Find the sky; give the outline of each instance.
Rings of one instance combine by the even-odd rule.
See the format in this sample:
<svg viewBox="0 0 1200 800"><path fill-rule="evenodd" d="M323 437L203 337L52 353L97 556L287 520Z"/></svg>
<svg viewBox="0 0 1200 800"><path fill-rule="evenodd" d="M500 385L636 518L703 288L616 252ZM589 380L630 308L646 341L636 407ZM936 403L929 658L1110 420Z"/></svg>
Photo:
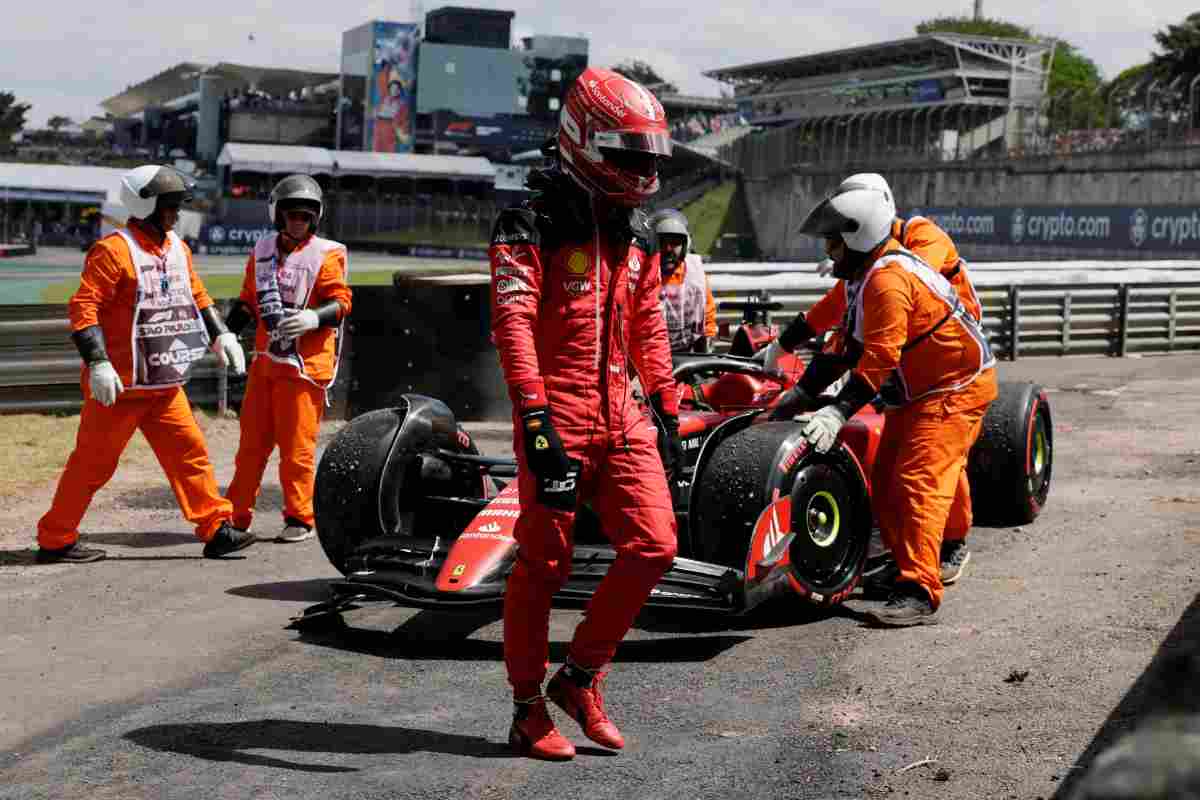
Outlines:
<svg viewBox="0 0 1200 800"><path fill-rule="evenodd" d="M701 75L706 70L911 37L916 23L931 17L972 14L972 0L885 4L880 0L839 0L835 8L805 7L794 0L612 0L585 3L556 0L449 0L376 0L336 2L325 0L218 0L161 6L126 0L104 3L58 0L49 14L26 2L19 11L6 13L0 40L0 91L13 91L20 101L31 103L30 127L41 127L53 115L65 115L78 122L100 113L99 102L183 60L204 63L226 62L336 72L342 32L369 20L414 21L430 9L451 5L513 10L513 37L535 34L585 36L590 40L590 64L604 67L635 58L653 64L661 75L687 93L716 96L722 85ZM1065 38L1098 64L1105 79L1147 59L1154 48L1153 33L1195 10L1194 2L1155 0L1148 4L1097 3L1093 0L984 0L984 15L1031 27L1039 35Z"/></svg>

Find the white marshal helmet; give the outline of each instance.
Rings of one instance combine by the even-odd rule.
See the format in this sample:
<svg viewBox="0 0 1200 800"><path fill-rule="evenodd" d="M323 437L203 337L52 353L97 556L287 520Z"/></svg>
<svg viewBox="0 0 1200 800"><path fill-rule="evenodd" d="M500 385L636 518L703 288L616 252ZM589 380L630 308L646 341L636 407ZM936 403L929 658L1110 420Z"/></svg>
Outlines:
<svg viewBox="0 0 1200 800"><path fill-rule="evenodd" d="M849 250L862 253L871 252L890 237L896 214L894 197L886 180L880 174L862 173L848 177L824 200L815 207L801 225L801 233L822 237L841 237Z"/></svg>
<svg viewBox="0 0 1200 800"><path fill-rule="evenodd" d="M163 195L180 194L182 203L191 201L194 185L177 170L169 166L153 165L143 165L123 174L121 181L121 201L128 211L131 217L144 220L152 216L157 206L158 198Z"/></svg>
<svg viewBox="0 0 1200 800"><path fill-rule="evenodd" d="M663 209L653 214L651 218L651 224L657 238L665 234L672 234L681 236L685 238L681 259L686 257L690 251L691 237L687 218L682 212L676 209ZM661 243L656 241L656 247L661 249Z"/></svg>
<svg viewBox="0 0 1200 800"><path fill-rule="evenodd" d="M323 212L323 192L318 182L308 174L292 174L280 180L270 192L268 208L270 221L280 230L282 223L277 216L277 212L295 206L310 208L316 216L311 226L314 230L319 223Z"/></svg>

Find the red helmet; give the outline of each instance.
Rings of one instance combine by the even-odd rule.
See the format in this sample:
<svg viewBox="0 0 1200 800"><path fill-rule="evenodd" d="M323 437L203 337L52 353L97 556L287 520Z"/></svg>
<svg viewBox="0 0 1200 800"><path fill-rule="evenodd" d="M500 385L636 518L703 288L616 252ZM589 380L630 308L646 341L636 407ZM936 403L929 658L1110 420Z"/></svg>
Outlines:
<svg viewBox="0 0 1200 800"><path fill-rule="evenodd" d="M561 114L557 140L562 167L573 179L587 190L620 205L639 206L658 190L657 160L671 155L671 143L664 111L656 97L641 85L608 69L590 68L584 71L568 91Z"/></svg>

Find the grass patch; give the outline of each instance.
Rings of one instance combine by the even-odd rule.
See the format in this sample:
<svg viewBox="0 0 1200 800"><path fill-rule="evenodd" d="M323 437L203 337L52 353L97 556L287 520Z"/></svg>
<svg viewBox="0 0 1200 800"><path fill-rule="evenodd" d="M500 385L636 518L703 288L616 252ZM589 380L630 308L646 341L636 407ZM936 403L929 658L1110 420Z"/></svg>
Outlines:
<svg viewBox="0 0 1200 800"><path fill-rule="evenodd" d="M74 446L79 423L79 414L19 414L15 415L0 415L0 435L8 445L0 450L0 498L11 498L56 479L61 473ZM153 454L145 440L140 434L136 434L122 455L121 463L153 461Z"/></svg>
<svg viewBox="0 0 1200 800"><path fill-rule="evenodd" d="M0 449L0 499L14 498L58 479L75 444L79 423L78 413L0 415L0 440L6 441L6 446ZM155 457L144 436L136 432L121 456L117 477L122 467L127 465L156 466ZM237 418L220 418L216 414L193 408L199 428L209 437L219 433L228 438L231 434L236 441Z"/></svg>
<svg viewBox="0 0 1200 800"><path fill-rule="evenodd" d="M421 225L406 228L402 230L381 232L364 236L347 236L352 241L356 241L391 244L421 244L452 247L488 248L489 242L484 239L485 234L476 226L440 226Z"/></svg>
<svg viewBox="0 0 1200 800"><path fill-rule="evenodd" d="M215 299L225 299L237 297L240 292L243 279L242 274L229 274L205 275L201 270L201 277L210 295ZM79 287L79 279L72 279L51 283L42 290L40 302L50 304L65 304ZM395 270L375 271L357 273L351 270L351 286L365 286L392 285Z"/></svg>
<svg viewBox="0 0 1200 800"><path fill-rule="evenodd" d="M78 422L78 416L21 414L0 416L0 435L7 444L0 451L0 497L13 497L25 490L51 480L62 470L74 445Z"/></svg>
<svg viewBox="0 0 1200 800"><path fill-rule="evenodd" d="M681 210L687 217L692 237L692 250L707 257L711 252L728 214L737 186L736 181L728 181L707 192L696 200L688 204Z"/></svg>

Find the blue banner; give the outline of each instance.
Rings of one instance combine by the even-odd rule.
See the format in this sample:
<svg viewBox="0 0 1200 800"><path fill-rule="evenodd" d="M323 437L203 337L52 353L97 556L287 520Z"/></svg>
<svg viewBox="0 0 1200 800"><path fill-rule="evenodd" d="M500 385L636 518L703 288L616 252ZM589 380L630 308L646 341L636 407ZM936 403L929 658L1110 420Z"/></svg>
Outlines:
<svg viewBox="0 0 1200 800"><path fill-rule="evenodd" d="M274 228L267 226L228 225L220 223L209 223L200 229L199 253L216 255L249 254L260 238L275 233ZM392 244L364 243L360 246L368 251L385 252L393 255L445 259L484 260L488 259L488 250L483 248L461 247L432 244ZM351 239L347 244L354 246L355 242Z"/></svg>
<svg viewBox="0 0 1200 800"><path fill-rule="evenodd" d="M464 145L477 146L497 145L510 147L515 150L537 149L556 132L556 123L529 117L509 115L499 115L491 117L473 117L439 112L435 117L438 138Z"/></svg>
<svg viewBox="0 0 1200 800"><path fill-rule="evenodd" d="M1017 247L1048 246L1131 251L1192 252L1200 251L1200 210L1193 206L1028 206L1002 207L960 207L938 206L901 209L898 214L903 218L920 215L931 219L946 231L956 242L1005 245Z"/></svg>
<svg viewBox="0 0 1200 800"><path fill-rule="evenodd" d="M940 81L935 79L921 80L917 85L915 96L916 102L937 102L944 99L944 92Z"/></svg>
<svg viewBox="0 0 1200 800"><path fill-rule="evenodd" d="M218 222L203 225L200 230L199 252L211 254L234 254L249 253L260 238L274 233L275 229L269 225L258 226L236 225L228 225Z"/></svg>

